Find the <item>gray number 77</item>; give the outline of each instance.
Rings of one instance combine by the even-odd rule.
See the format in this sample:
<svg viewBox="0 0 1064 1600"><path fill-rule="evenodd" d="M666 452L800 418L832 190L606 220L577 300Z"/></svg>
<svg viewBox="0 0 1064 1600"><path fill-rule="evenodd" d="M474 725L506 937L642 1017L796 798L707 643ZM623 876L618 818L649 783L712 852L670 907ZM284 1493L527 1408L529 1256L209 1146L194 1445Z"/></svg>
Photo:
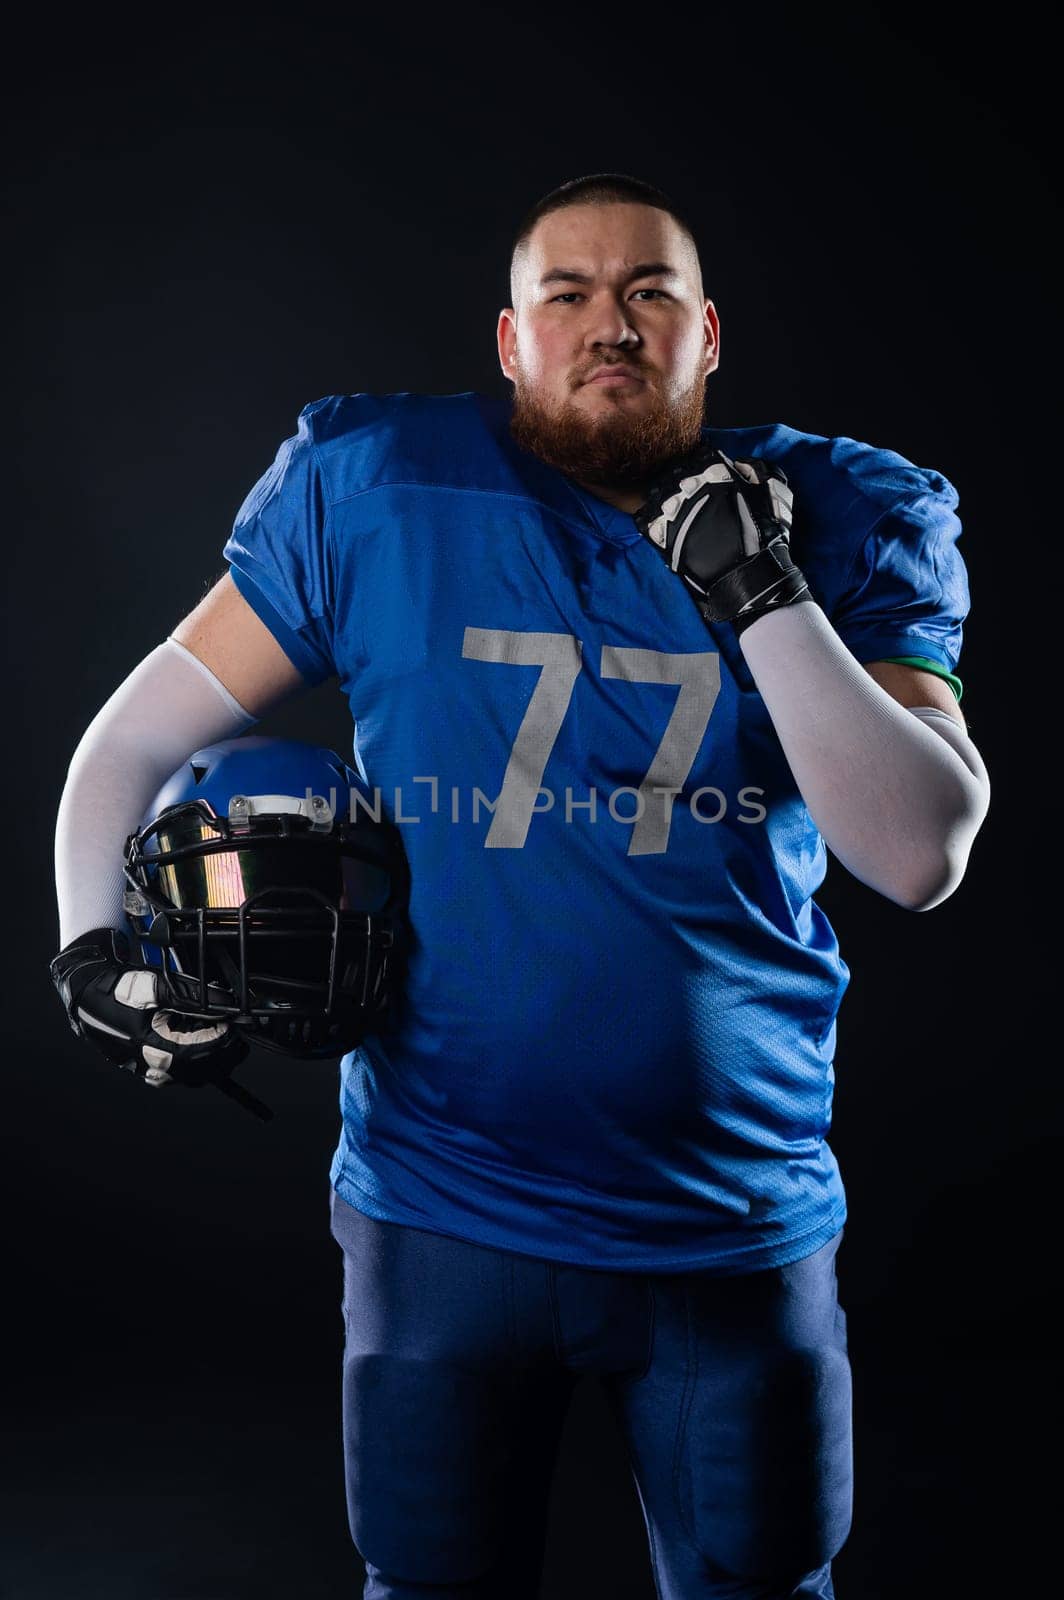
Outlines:
<svg viewBox="0 0 1064 1600"><path fill-rule="evenodd" d="M582 663L581 642L571 634L466 627L463 640L462 658L512 665L538 665L542 669L515 738L484 847L520 848L524 845L545 768L567 710ZM669 653L640 648L603 645L600 670L603 678L677 685L680 691L652 761L637 791L636 812L627 854L662 853L667 849L674 796L681 791L699 749L720 688L718 652Z"/></svg>

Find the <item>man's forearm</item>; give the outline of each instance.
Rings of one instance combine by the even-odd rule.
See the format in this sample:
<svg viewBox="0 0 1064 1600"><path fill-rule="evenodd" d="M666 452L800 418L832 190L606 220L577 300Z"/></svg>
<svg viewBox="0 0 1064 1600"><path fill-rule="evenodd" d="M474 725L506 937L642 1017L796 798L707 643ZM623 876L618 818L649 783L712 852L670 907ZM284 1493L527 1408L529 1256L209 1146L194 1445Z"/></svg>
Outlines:
<svg viewBox="0 0 1064 1600"><path fill-rule="evenodd" d="M741 633L741 647L808 810L829 848L858 879L908 909L927 910L951 895L964 874L971 845L989 806L989 777L981 757L960 723L944 714L915 714L888 695L852 656L816 602L802 602L764 616Z"/></svg>
<svg viewBox="0 0 1064 1600"><path fill-rule="evenodd" d="M56 820L55 862L60 944L65 945L87 930L110 926L128 930L123 909L123 847L127 834L140 824L143 809L178 765L199 746L242 733L257 720L238 703L208 669L178 642L168 639L140 662L94 717L72 757Z"/></svg>

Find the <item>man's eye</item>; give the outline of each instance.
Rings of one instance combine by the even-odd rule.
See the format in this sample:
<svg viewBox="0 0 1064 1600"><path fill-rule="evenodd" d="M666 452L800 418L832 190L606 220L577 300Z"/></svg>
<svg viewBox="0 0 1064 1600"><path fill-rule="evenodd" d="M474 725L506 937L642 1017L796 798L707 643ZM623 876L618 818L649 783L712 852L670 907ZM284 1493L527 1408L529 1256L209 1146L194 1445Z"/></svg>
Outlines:
<svg viewBox="0 0 1064 1600"><path fill-rule="evenodd" d="M568 291L552 297L552 303L565 301L570 302L578 298L582 298L577 291ZM659 289L650 288L635 291L635 295L645 294L652 295L656 295L662 298L668 298L667 294Z"/></svg>

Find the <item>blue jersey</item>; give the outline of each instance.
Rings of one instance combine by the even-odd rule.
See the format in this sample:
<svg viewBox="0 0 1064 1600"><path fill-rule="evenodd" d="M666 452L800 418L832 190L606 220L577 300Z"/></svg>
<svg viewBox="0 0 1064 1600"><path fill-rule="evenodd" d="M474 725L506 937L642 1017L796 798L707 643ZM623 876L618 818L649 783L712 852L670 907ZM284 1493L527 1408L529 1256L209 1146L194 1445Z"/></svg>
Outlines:
<svg viewBox="0 0 1064 1600"><path fill-rule="evenodd" d="M475 394L402 394L332 396L311 404L241 508L225 551L235 583L310 684L337 675L353 714L355 764L403 835L411 870L412 953L395 1018L341 1062L342 1129L330 1176L341 1197L368 1215L553 1260L621 1271L754 1270L797 1260L828 1240L845 1221L844 1189L829 1144L837 1012L849 975L831 926L814 901L827 858L730 625L707 629L685 589L626 515L512 443L508 401ZM948 677L957 664L968 595L952 484L888 450L768 425L702 432L729 455L778 461L795 491L794 557L837 632L860 661L912 657Z"/></svg>

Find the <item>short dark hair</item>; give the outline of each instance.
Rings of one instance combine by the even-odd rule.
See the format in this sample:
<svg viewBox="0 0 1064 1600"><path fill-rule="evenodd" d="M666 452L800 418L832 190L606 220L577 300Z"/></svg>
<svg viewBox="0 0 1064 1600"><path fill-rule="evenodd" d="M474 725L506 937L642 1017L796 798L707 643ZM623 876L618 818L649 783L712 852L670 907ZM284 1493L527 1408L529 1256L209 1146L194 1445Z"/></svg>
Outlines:
<svg viewBox="0 0 1064 1600"><path fill-rule="evenodd" d="M511 251L510 274L512 295L514 289L518 257L524 252L532 232L541 219L552 212L575 204L596 204L637 203L655 207L669 214L689 239L698 259L699 254L693 228L669 197L659 188L631 175L613 172L600 172L569 180L542 196L525 215L516 233Z"/></svg>

